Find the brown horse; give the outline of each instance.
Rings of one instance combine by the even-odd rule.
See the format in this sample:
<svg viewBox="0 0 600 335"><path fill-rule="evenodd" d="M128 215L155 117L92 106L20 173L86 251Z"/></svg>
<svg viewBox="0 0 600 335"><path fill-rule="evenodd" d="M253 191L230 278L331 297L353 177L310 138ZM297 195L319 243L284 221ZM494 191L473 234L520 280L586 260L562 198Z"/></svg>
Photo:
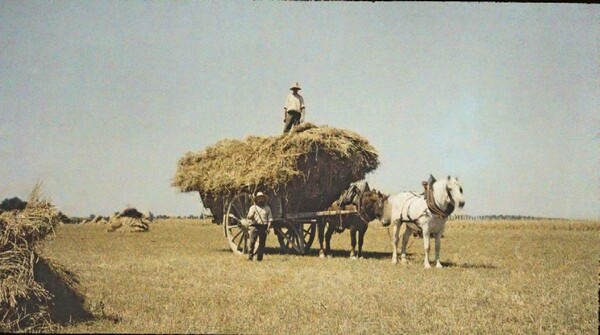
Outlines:
<svg viewBox="0 0 600 335"><path fill-rule="evenodd" d="M346 229L350 229L351 241L351 248L350 257L354 259L359 258L363 258L362 253L362 248L365 234L368 228L368 223L376 218L377 214L377 210L376 206L380 198L385 197L379 192L374 190L372 191L366 191L361 194L356 196L354 201L350 204L346 205L339 205L342 203L341 199L337 200L327 209L331 211L344 210L356 210L358 214L349 214L326 217L318 224L318 232L320 247L319 256L324 257L330 255L330 244L331 238L334 232L341 233ZM324 236L326 244L325 249L323 246L323 240ZM325 223L328 223L326 234L325 231ZM356 247L358 239L358 252L356 252Z"/></svg>

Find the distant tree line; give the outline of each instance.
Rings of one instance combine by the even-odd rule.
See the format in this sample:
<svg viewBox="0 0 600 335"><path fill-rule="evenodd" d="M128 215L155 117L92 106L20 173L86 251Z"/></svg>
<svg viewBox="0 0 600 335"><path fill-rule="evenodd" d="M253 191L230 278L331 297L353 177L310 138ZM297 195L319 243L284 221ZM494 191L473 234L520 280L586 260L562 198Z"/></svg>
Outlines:
<svg viewBox="0 0 600 335"><path fill-rule="evenodd" d="M150 212L149 218L152 217L152 220L159 219L205 219L208 217L205 215L182 215L176 216L160 214L158 215L153 214ZM86 217L71 217L68 223L72 223L76 224L80 223L84 221L90 221L95 219L99 215L91 214ZM100 216L108 220L110 216Z"/></svg>
<svg viewBox="0 0 600 335"><path fill-rule="evenodd" d="M452 215L448 218L451 220L560 220L557 218L552 218L531 216L519 215L472 215L461 214L457 215Z"/></svg>
<svg viewBox="0 0 600 335"><path fill-rule="evenodd" d="M4 199L0 204L0 212L5 211L19 210L23 210L27 206L27 202L17 197ZM212 217L212 216L206 213L202 213L199 215L183 215L173 216L161 214L162 215L155 215L150 211L148 215L150 220L157 219L204 219ZM84 221L90 220L94 220L97 216L96 214L91 214L86 217L70 217L66 215L59 211L58 215L61 221L66 224L78 224ZM109 217L107 216L105 217L108 221Z"/></svg>
<svg viewBox="0 0 600 335"><path fill-rule="evenodd" d="M27 206L27 202L22 200L21 199L17 197L12 197L14 198L8 198L4 199L0 205L0 210L5 211L18 210L22 210Z"/></svg>
<svg viewBox="0 0 600 335"><path fill-rule="evenodd" d="M458 214L449 216L449 220L559 220L559 218L555 218L539 217L527 215L478 215ZM25 208L28 203L17 197L4 199L0 204L0 211L21 210ZM205 219L213 217L207 213L202 213L199 215L184 215L172 216L163 214L155 215L150 212L149 216L155 219ZM97 215L92 214L87 217L68 217L62 213L60 213L61 218L64 223L79 223L85 220L93 220Z"/></svg>
<svg viewBox="0 0 600 335"><path fill-rule="evenodd" d="M204 214L200 214L202 215L186 215L188 216L182 215L175 216L163 215L155 215L155 218L158 219L206 219L208 216Z"/></svg>

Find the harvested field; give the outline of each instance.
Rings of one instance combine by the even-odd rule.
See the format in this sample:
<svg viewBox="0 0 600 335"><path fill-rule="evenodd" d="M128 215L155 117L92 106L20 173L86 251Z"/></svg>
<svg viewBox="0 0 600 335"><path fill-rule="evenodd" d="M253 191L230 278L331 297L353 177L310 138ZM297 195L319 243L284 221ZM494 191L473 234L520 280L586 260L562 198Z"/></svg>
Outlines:
<svg viewBox="0 0 600 335"><path fill-rule="evenodd" d="M60 328L61 332L207 333L274 334L533 334L595 334L598 328L598 272L600 249L600 222L578 221L521 221L515 222L449 221L443 242L441 258L446 269L422 269L422 241L409 242L409 265L393 265L387 229L373 224L365 238L366 259L354 261L349 259L349 235L335 235L332 240L333 259L319 259L314 247L306 257L279 253L275 236L269 234L265 259L262 263L248 262L230 251L221 228L207 221L189 220L157 220L147 234L106 234L102 225L63 225L55 239L46 245L45 255L58 260L79 276L87 300L97 316L96 320Z"/></svg>

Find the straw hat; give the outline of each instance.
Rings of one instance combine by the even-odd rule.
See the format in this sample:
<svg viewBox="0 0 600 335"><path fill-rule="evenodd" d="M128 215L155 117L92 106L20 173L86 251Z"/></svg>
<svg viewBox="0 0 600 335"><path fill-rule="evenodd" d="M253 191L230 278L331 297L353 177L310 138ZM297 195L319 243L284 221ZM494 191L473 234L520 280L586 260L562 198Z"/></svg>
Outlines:
<svg viewBox="0 0 600 335"><path fill-rule="evenodd" d="M269 196L260 191L258 192L257 192L254 198L256 199L254 200L258 200L261 197L267 201L269 200Z"/></svg>
<svg viewBox="0 0 600 335"><path fill-rule="evenodd" d="M296 81L296 83L291 85L290 90L296 89L301 90L301 89L298 83Z"/></svg>

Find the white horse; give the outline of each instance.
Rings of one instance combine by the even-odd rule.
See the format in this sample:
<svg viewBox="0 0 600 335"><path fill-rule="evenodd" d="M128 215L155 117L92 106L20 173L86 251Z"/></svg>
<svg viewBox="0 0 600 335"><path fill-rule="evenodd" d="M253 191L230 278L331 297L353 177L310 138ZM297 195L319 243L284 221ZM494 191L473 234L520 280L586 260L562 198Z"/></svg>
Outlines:
<svg viewBox="0 0 600 335"><path fill-rule="evenodd" d="M431 175L429 181L423 183L426 192L419 194L415 192L404 192L382 198L378 206L379 218L384 227L393 224L393 252L392 261L395 265L398 261L397 253L399 237L399 233L402 223L406 223L407 227L402 238L401 262L406 264L406 247L411 234L415 232L422 232L425 253L424 262L425 268L430 268L429 258L430 240L431 234L435 239L435 263L437 268L443 267L439 259L441 237L443 233L448 216L453 212L456 206L462 208L465 204L462 188L457 179L449 176L446 180L438 181Z"/></svg>

